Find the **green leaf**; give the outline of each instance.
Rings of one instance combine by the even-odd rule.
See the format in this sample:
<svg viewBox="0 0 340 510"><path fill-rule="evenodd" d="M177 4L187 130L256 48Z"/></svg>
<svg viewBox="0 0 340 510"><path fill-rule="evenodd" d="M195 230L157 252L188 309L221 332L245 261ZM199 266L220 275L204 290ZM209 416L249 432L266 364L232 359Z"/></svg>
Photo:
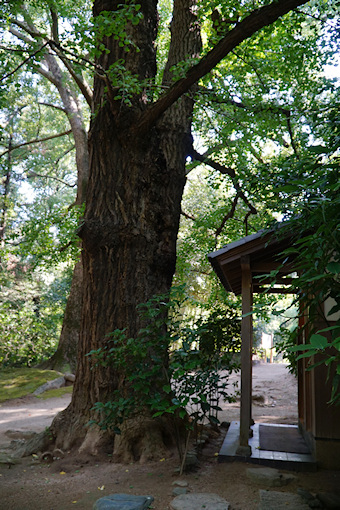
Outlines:
<svg viewBox="0 0 340 510"><path fill-rule="evenodd" d="M309 351L299 355L297 358L297 360L310 357L316 354L317 354L318 351L314 349L314 350L312 349L310 350Z"/></svg>
<svg viewBox="0 0 340 510"><path fill-rule="evenodd" d="M327 337L326 339L323 335L317 334L313 334L310 338L310 343L313 348L324 350L329 344L328 343Z"/></svg>
<svg viewBox="0 0 340 510"><path fill-rule="evenodd" d="M340 272L340 262L331 262L327 264L326 268L330 273L335 274L339 274Z"/></svg>

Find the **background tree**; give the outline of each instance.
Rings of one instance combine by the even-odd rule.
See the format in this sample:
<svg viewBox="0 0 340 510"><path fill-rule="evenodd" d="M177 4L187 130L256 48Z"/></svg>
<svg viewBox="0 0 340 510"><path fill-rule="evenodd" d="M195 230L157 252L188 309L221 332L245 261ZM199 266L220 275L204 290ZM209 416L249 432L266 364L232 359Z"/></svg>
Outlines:
<svg viewBox="0 0 340 510"><path fill-rule="evenodd" d="M70 131L73 137L77 177L77 194L72 200L77 208L84 202L88 172L88 157L86 120L88 116L85 105L90 109L92 102L92 92L82 68L78 63L74 64L70 58L66 58L60 44L66 41L68 36L62 23L66 16L69 24L74 30L74 35L66 44L65 51L77 51L77 42L76 30L89 15L89 4L84 5L84 2L64 2L58 5L54 2L41 2L43 3L13 1L10 6L6 3L1 6L1 25L3 40L1 52L4 57L2 64L4 75L5 85L8 86L8 80L24 66L26 75L39 91L37 109L44 109L56 118L55 112L59 111L64 117L64 126L54 124L51 129L53 136L58 128L63 132ZM46 366L58 369L70 368L75 369L77 344L79 336L81 301L82 263L77 263L75 267L58 348ZM28 176L32 178L42 176L26 161L29 168ZM30 107L32 118L41 118L39 113ZM15 83L18 90L22 87L18 78ZM65 129L65 120L70 126ZM82 50L86 50L84 41Z"/></svg>

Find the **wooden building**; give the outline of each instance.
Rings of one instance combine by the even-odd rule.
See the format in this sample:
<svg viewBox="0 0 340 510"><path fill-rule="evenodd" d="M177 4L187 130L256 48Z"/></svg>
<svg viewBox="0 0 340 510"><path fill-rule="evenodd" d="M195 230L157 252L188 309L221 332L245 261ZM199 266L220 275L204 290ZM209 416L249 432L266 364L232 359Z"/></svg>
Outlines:
<svg viewBox="0 0 340 510"><path fill-rule="evenodd" d="M219 250L208 255L209 260L227 292L232 292L236 295L242 295L242 316L241 385L241 400L239 434L239 451L250 459L255 454L249 445L250 429L252 425L252 313L253 294L266 291L272 293L287 293L294 276L294 259L283 258L282 251L292 245L292 238L278 236L274 230L250 235ZM311 371L306 371L306 360L300 360L298 368L298 405L299 427L318 465L331 469L340 469L340 406L331 406L327 403L330 397L330 381L327 381L327 368L322 365ZM299 342L305 343L305 330L301 330ZM275 283L267 275L272 271L276 272ZM333 321L338 320L338 317L328 317L328 324ZM326 327L320 316L319 329ZM307 320L303 315L300 319L300 327ZM327 303L322 305L327 308Z"/></svg>

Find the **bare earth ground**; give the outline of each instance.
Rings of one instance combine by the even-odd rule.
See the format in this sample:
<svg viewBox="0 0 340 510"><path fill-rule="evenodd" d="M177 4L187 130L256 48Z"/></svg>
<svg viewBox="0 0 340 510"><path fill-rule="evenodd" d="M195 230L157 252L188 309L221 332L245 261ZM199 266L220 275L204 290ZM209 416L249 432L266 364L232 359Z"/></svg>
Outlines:
<svg viewBox="0 0 340 510"><path fill-rule="evenodd" d="M65 458L46 465L38 463L32 458L26 458L10 469L4 464L0 464L0 510L66 510L73 509L91 510L94 502L105 495L116 493L129 493L139 495L151 495L156 499L151 507L155 510L168 510L170 502L173 498L173 482L180 478L174 472L179 463L175 451L166 458L144 465L134 464L126 465L110 463L110 457L102 458L79 456L66 453ZM256 510L259 502L259 490L267 487L257 485L246 477L246 470L250 465L236 462L224 464L217 464L216 456L224 436L223 430L218 437L212 437L204 450L197 470L183 475L181 479L188 482L188 492L211 492L216 493L230 502L232 510ZM279 423L297 423L297 391L295 378L289 374L284 365L259 364L254 366L253 377L253 392L256 399L253 406L253 416L256 422ZM8 446L10 439L5 433L8 429L42 431L51 421L53 416L68 404L70 396L46 400L40 400L34 397L27 397L6 402L0 406L0 449ZM301 487L314 493L328 491L337 491L340 485L340 472L320 471L316 473L296 473L296 481L287 486L276 490L295 492L297 488ZM225 404L220 420L230 421L239 419L239 404Z"/></svg>

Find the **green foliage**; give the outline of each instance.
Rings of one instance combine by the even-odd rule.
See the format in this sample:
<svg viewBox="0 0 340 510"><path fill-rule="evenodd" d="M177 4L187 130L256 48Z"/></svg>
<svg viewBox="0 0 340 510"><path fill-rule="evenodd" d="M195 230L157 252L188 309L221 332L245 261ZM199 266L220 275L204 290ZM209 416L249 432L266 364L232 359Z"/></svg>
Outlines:
<svg viewBox="0 0 340 510"><path fill-rule="evenodd" d="M297 376L297 370L298 366L296 353L292 352L291 347L296 346L297 336L297 330L296 328L292 330L288 328L283 325L281 325L278 332L276 333L275 344L275 348L277 352L283 354L284 358L288 360L289 366L289 372Z"/></svg>
<svg viewBox="0 0 340 510"><path fill-rule="evenodd" d="M33 366L50 357L55 350L59 337L62 322L63 312L70 283L70 274L61 275L59 279L55 278L51 283L46 279L46 275L34 271L27 265L22 265L12 255L3 266L0 281L0 292L2 304L0 311L0 334L1 338L0 353L0 367L23 366Z"/></svg>
<svg viewBox="0 0 340 510"><path fill-rule="evenodd" d="M232 397L228 394L228 378L230 373L240 367L234 357L235 352L239 347L239 320L230 312L229 316L223 324L224 335L220 334L215 345L212 337L222 319L216 311L193 325L183 324L180 315L180 309L183 304L173 291L171 301L165 296L156 297L139 307L139 313L145 325L135 338L127 338L125 330L117 330L110 334L105 348L91 351L89 355L98 364L105 367L110 366L119 374L124 374L124 385L118 388L110 401L103 403L96 403L94 409L103 416L100 426L113 428L118 434L120 425L129 417L141 414L146 409L152 412L154 418L167 414L185 418L189 412L188 426L193 427L207 419L214 424L218 424L219 399L231 401ZM197 346L199 341L205 346L201 350ZM238 337L238 341L235 346L234 332ZM167 357L170 349L170 359Z"/></svg>
<svg viewBox="0 0 340 510"><path fill-rule="evenodd" d="M339 336L340 321L336 321L340 308L340 282L339 278L340 268L340 170L338 124L332 109L324 114L324 122L318 125L319 134L325 134L324 143L311 146L304 158L295 163L305 173L288 186L283 186L278 192L290 193L290 197L295 196L295 207L291 214L293 215L280 230L283 236L293 234L295 240L292 247L284 251L286 256L294 258L294 264L299 275L293 286L297 294L297 301L303 304L303 312L309 318L306 325L307 341L303 346L293 346L289 349L291 353L305 351L298 358L311 358L318 353L323 361L309 362L312 368L324 362L329 368L329 375L332 374L332 393L329 401L334 404L339 404L340 400L339 368L340 364L339 349ZM327 299L334 303L327 316L324 312L322 305ZM317 324L321 321L329 327L318 330ZM332 332L332 340L327 337L328 332Z"/></svg>
<svg viewBox="0 0 340 510"><path fill-rule="evenodd" d="M128 34L127 26L130 22L133 25L138 25L143 18L143 15L140 11L141 5L128 2L122 4L118 4L118 9L115 11L103 11L93 20L93 31L98 45L97 50L100 53L109 51L102 42L104 38L113 36L114 40L118 40L118 46L124 48L125 52L130 52L130 47L134 47L138 52L139 49Z"/></svg>
<svg viewBox="0 0 340 510"><path fill-rule="evenodd" d="M117 92L114 97L115 101L116 100L122 101L125 105L129 106L133 105L131 101L132 97L140 93L143 88L143 84L137 75L135 75L128 71L125 67L125 60L120 59L110 66L107 74L113 88L117 89Z"/></svg>
<svg viewBox="0 0 340 510"><path fill-rule="evenodd" d="M337 325L322 329L310 335L308 343L301 345L295 345L289 348L289 350L294 357L297 353L298 355L296 359L299 360L304 358L308 358L309 362L308 370L311 370L323 364L328 368L328 378L332 378L332 385L329 403L333 405L340 405L340 322ZM327 338L327 333L331 333L331 339Z"/></svg>

